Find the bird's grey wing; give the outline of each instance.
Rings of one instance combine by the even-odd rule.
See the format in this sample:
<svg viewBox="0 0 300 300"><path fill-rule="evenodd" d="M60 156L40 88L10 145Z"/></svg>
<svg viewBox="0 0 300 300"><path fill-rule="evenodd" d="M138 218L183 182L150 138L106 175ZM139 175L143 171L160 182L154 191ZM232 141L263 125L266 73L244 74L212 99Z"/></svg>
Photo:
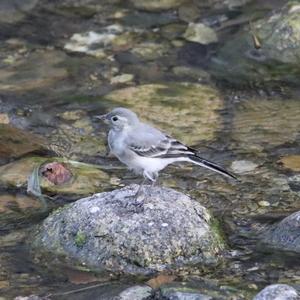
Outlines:
<svg viewBox="0 0 300 300"><path fill-rule="evenodd" d="M133 131L128 140L129 140L128 146L132 151L141 156L148 157L165 158L176 157L195 153L194 150L186 146L175 139L148 125L143 124L143 126Z"/></svg>

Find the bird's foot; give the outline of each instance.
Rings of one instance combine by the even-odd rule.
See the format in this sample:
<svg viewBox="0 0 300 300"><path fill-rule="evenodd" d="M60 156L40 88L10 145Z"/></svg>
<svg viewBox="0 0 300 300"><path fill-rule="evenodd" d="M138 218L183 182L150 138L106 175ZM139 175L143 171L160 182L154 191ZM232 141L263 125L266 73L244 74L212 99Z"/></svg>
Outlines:
<svg viewBox="0 0 300 300"><path fill-rule="evenodd" d="M135 198L133 202L131 197L130 201L128 201L125 205L125 207L129 210L134 212L135 213L140 213L144 211L144 203L143 199L137 199Z"/></svg>

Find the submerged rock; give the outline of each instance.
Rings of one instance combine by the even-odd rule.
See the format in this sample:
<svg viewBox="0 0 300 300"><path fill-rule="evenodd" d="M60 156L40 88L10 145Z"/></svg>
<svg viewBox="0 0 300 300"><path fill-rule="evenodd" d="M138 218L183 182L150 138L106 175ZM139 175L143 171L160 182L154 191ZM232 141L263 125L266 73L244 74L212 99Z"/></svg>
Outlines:
<svg viewBox="0 0 300 300"><path fill-rule="evenodd" d="M143 119L154 124L185 143L191 144L205 140L210 140L214 138L221 125L221 118L217 110L223 109L223 102L218 90L208 85L188 83L167 83L163 84L148 84L116 90L106 95L104 99L114 103L112 105L116 106L120 103L125 106L132 109Z"/></svg>
<svg viewBox="0 0 300 300"><path fill-rule="evenodd" d="M293 1L291 1L281 9L274 12L273 14L255 22L250 26L238 32L235 37L229 39L213 61L213 71L218 77L237 84L277 82L286 82L294 84L299 84L300 80L300 74L299 70L300 62L300 23L299 4ZM255 45L253 41L253 35L260 41L259 46Z"/></svg>
<svg viewBox="0 0 300 300"><path fill-rule="evenodd" d="M285 156L280 159L279 162L284 168L289 169L293 171L298 172L300 171L300 155L287 155L289 156Z"/></svg>
<svg viewBox="0 0 300 300"><path fill-rule="evenodd" d="M0 113L0 124L9 124L10 122L10 120L8 114L4 113Z"/></svg>
<svg viewBox="0 0 300 300"><path fill-rule="evenodd" d="M54 50L37 50L27 53L25 49L25 54L19 55L13 62L9 63L0 70L0 90L5 91L22 92L49 86L59 81L68 77L67 69L58 65L65 60L66 56L62 51Z"/></svg>
<svg viewBox="0 0 300 300"><path fill-rule="evenodd" d="M7 230L13 228L17 226L23 225L32 221L31 217L33 217L41 214L43 208L41 202L37 199L27 196L20 194L2 194L0 197L0 220L1 230Z"/></svg>
<svg viewBox="0 0 300 300"><path fill-rule="evenodd" d="M170 46L166 43L161 43L145 42L143 43L138 44L130 51L135 55L136 55L138 59L145 61L150 60L154 60L159 58L162 57L168 53Z"/></svg>
<svg viewBox="0 0 300 300"><path fill-rule="evenodd" d="M146 300L151 294L152 289L149 287L147 286L138 285L127 288L123 291L117 296L113 299L116 300Z"/></svg>
<svg viewBox="0 0 300 300"><path fill-rule="evenodd" d="M215 228L211 226L213 221L205 208L185 195L168 188L144 186L143 205L136 208L133 199L138 187L137 185L131 185L119 190L115 190L111 192L96 194L91 197L82 199L50 215L39 228L34 237L33 247L36 257L51 256L58 257L72 266L83 266L88 269L100 272L110 272L147 275L167 269L176 269L199 264L204 268L219 262L221 250L224 249L224 245Z"/></svg>
<svg viewBox="0 0 300 300"><path fill-rule="evenodd" d="M11 126L6 124L0 124L0 161L3 160L3 161L8 160L13 158L17 158L29 153L46 152L48 152L47 141L41 137L33 134L27 131L17 128Z"/></svg>
<svg viewBox="0 0 300 300"><path fill-rule="evenodd" d="M299 236L300 228L300 210L283 219L282 221L275 225L269 230L263 234L262 241L263 245L276 250L286 251L290 251L300 253L300 234Z"/></svg>
<svg viewBox="0 0 300 300"><path fill-rule="evenodd" d="M242 174L254 171L258 166L258 165L251 161L247 160L239 160L232 162L231 167L231 169L235 172L233 173Z"/></svg>
<svg viewBox="0 0 300 300"><path fill-rule="evenodd" d="M216 43L218 40L218 38L215 31L211 28L201 23L190 23L183 36L187 41L195 42L200 44L207 45L212 43Z"/></svg>
<svg viewBox="0 0 300 300"><path fill-rule="evenodd" d="M251 151L255 151L288 143L294 142L297 138L299 134L300 120L299 116L300 112L300 107L298 99L283 99L275 98L268 100L263 100L254 98L248 101L244 101L236 105L233 121L233 137L237 142L239 148L243 148Z"/></svg>
<svg viewBox="0 0 300 300"><path fill-rule="evenodd" d="M22 20L26 15L28 13L38 4L39 0L1 0L0 3L0 22L3 23L7 23L12 24Z"/></svg>
<svg viewBox="0 0 300 300"><path fill-rule="evenodd" d="M250 299L248 293L247 293L232 286L222 285L221 287L217 282L217 280L207 280L209 279L201 280L196 278L189 280L185 282L176 282L162 285L156 290L154 299L161 300L212 300L216 299L220 300L237 299Z"/></svg>
<svg viewBox="0 0 300 300"><path fill-rule="evenodd" d="M105 49L106 50L113 47L118 48L126 48L126 45L131 41L132 37L128 32L123 34L124 28L120 25L115 24L103 28L100 32L96 32L92 31L81 33L76 33L72 35L69 41L65 44L64 49L71 52L79 52L84 53L100 58L106 57Z"/></svg>
<svg viewBox="0 0 300 300"><path fill-rule="evenodd" d="M300 296L294 288L286 284L273 284L266 287L253 298L253 300L299 300Z"/></svg>
<svg viewBox="0 0 300 300"><path fill-rule="evenodd" d="M181 4L185 2L185 0L151 0L153 1L145 0L130 0L132 4L133 4L135 8L148 11L159 11L171 9L174 9L181 5Z"/></svg>

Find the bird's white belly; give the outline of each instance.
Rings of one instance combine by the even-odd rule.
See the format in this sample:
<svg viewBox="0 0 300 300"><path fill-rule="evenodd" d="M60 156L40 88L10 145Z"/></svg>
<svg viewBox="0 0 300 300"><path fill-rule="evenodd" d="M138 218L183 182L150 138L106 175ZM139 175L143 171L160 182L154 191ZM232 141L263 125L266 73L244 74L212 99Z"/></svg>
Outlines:
<svg viewBox="0 0 300 300"><path fill-rule="evenodd" d="M153 158L149 157L145 157L137 155L135 155L135 156L130 162L131 166L128 166L131 168L135 170L139 170L143 171L145 170L150 173L154 173L158 172L163 169L169 164L173 162L168 159Z"/></svg>

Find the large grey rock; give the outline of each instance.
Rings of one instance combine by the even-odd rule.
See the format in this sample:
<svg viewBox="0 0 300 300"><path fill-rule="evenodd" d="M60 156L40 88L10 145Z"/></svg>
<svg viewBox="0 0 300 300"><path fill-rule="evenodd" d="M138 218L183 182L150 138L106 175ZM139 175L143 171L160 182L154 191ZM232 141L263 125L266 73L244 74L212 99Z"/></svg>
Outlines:
<svg viewBox="0 0 300 300"><path fill-rule="evenodd" d="M212 69L215 75L228 81L239 84L243 83L248 84L272 83L285 82L296 84L300 82L300 74L299 70L300 62L300 12L299 4L294 1L290 1L287 5L283 6L281 10L277 10L264 18L253 23L251 27L247 24L247 27L237 33L233 38L228 40L213 60ZM253 40L253 34L260 42L260 49L256 49Z"/></svg>
<svg viewBox="0 0 300 300"><path fill-rule="evenodd" d="M274 226L267 231L263 236L262 242L271 248L279 250L292 251L300 254L300 211L298 211L285 218L279 223Z"/></svg>
<svg viewBox="0 0 300 300"><path fill-rule="evenodd" d="M159 187L145 187L144 199L142 207L133 206L133 196L137 192L138 185L131 185L122 189L104 193L96 194L91 197L82 199L62 209L55 212L44 221L35 235L33 241L33 249L37 257L64 257L63 261L68 263L72 266L80 265L98 272L112 271L117 273L122 272L130 274L150 274L160 270L181 268L187 265L201 264L202 268L213 265L219 261L221 251L224 247L215 227L211 225L212 220L206 209L198 203L187 196L171 189Z"/></svg>
<svg viewBox="0 0 300 300"><path fill-rule="evenodd" d="M288 285L284 284L274 284L266 287L253 298L253 300L299 300L300 298L300 297L297 292L294 288Z"/></svg>

